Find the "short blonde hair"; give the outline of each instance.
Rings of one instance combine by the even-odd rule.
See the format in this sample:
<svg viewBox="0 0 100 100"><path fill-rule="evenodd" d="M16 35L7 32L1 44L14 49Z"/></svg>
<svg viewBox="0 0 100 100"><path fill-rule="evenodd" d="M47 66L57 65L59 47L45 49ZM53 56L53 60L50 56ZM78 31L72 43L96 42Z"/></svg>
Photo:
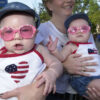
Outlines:
<svg viewBox="0 0 100 100"><path fill-rule="evenodd" d="M47 11L50 16L52 16L52 11L49 10L46 4L48 3L46 2L52 2L54 0L42 0L43 4Z"/></svg>

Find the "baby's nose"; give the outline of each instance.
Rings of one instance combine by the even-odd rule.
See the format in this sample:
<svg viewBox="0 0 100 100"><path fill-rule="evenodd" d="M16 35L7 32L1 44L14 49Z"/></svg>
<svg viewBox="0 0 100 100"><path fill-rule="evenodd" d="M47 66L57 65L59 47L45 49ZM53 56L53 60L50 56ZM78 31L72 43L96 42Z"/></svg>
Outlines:
<svg viewBox="0 0 100 100"><path fill-rule="evenodd" d="M81 29L77 29L77 33L80 34L82 32Z"/></svg>
<svg viewBox="0 0 100 100"><path fill-rule="evenodd" d="M16 32L14 36L15 41L17 39L22 39L19 32Z"/></svg>

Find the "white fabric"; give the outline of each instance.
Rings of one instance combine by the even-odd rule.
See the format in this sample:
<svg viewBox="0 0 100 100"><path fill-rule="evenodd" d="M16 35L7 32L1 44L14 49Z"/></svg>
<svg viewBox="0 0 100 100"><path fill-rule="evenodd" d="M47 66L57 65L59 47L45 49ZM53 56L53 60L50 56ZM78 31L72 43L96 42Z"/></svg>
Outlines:
<svg viewBox="0 0 100 100"><path fill-rule="evenodd" d="M99 65L95 66L85 66L90 69L94 69L97 71L95 72L84 72L91 75L92 76L96 76L100 75L100 63L99 58L98 51L94 44L79 44L79 46L76 52L76 53L81 54L82 54L82 57L93 56L94 59L87 62L95 62ZM92 54L91 52L92 50ZM90 53L89 54L89 52L90 52Z"/></svg>
<svg viewBox="0 0 100 100"><path fill-rule="evenodd" d="M92 42L94 45L96 49L96 45L94 41L93 35L91 34L89 39L88 42Z"/></svg>
<svg viewBox="0 0 100 100"><path fill-rule="evenodd" d="M30 52L24 55L21 55L13 57L1 57L0 55L0 94L8 91L11 90L15 89L15 88L24 86L31 83L33 80L34 82L34 78L45 69L46 66L45 63L43 63L41 59L37 53L33 51L31 52ZM10 77L14 74L9 74L9 73L5 71L6 66L13 64L17 65L18 68L20 62L24 62L22 61L28 62L29 68L27 69L28 71L26 74L25 78L19 80L21 81L18 83L14 82L14 80ZM6 99L9 100L17 100L17 98L12 98L10 99ZM22 72L21 74L23 74ZM2 100L1 98L0 100Z"/></svg>
<svg viewBox="0 0 100 100"><path fill-rule="evenodd" d="M49 21L41 24L40 25L38 31L39 29L39 31L37 35L36 42L36 43L40 43L41 41L45 46L47 44L49 40L49 36L51 36L54 41L57 36L59 39L58 43L58 47L61 48L61 46L65 44L68 40L66 34L61 33L52 23L52 22Z"/></svg>

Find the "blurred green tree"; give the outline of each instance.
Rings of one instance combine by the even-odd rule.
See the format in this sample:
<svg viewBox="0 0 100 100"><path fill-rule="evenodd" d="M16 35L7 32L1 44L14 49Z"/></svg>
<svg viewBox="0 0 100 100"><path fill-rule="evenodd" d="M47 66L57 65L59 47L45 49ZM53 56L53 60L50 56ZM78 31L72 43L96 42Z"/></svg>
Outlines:
<svg viewBox="0 0 100 100"><path fill-rule="evenodd" d="M73 14L76 13L82 12L87 13L91 21L92 25L92 33L95 33L96 31L96 25L99 24L100 26L100 6L97 1L99 0L76 0L75 7L74 6ZM45 6L44 8L43 4L40 3L39 6L39 13L41 21L42 22L44 22L50 19L50 17L45 9Z"/></svg>
<svg viewBox="0 0 100 100"><path fill-rule="evenodd" d="M44 6L42 5L44 4L39 3L39 14L41 22L44 22L49 20L50 18L50 17L47 12Z"/></svg>

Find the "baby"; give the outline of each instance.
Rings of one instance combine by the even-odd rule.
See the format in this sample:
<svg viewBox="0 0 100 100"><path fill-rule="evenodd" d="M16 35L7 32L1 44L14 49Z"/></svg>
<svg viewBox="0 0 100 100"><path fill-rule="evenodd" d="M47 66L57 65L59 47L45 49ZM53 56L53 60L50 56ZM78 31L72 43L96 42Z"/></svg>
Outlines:
<svg viewBox="0 0 100 100"><path fill-rule="evenodd" d="M96 62L99 64L96 66L86 66L82 65L82 72L80 73L86 73L87 76L72 75L70 81L70 82L72 86L78 93L79 94L83 96L83 95L87 95L86 93L87 87L90 82L95 79L100 79L100 67L98 51L94 44L89 42L88 43L89 36L90 38L91 28L91 22L90 22L88 17L87 15L83 13L78 13L80 14L75 14L69 17L65 22L65 26L68 34L67 33L69 41L63 48L62 51L58 51L56 48L57 46L58 38L53 42L50 36L50 43L48 44L48 48L50 52L54 55L62 62L71 54L75 53L80 54L83 56L81 57L92 56L93 56L94 59L90 61L92 62ZM84 71L88 68L91 69L95 69L95 72L86 72Z"/></svg>
<svg viewBox="0 0 100 100"><path fill-rule="evenodd" d="M38 86L39 86L44 83L45 83L44 94L48 94L49 93L53 90L55 93L56 86L55 88L55 83L56 79L60 76L63 70L62 64L53 56L52 56L46 48L41 45L35 45L34 42L37 31L37 27L39 22L39 19L37 15L34 10L30 8L24 4L17 2L14 2L7 4L5 7L0 10L0 36L3 41L5 46L1 48L0 53L0 94L4 94L3 93L14 89L20 87L30 84L35 81L36 77L38 76L37 80L39 81ZM16 100L18 99L14 97L6 100ZM48 68L45 67L48 66Z"/></svg>

